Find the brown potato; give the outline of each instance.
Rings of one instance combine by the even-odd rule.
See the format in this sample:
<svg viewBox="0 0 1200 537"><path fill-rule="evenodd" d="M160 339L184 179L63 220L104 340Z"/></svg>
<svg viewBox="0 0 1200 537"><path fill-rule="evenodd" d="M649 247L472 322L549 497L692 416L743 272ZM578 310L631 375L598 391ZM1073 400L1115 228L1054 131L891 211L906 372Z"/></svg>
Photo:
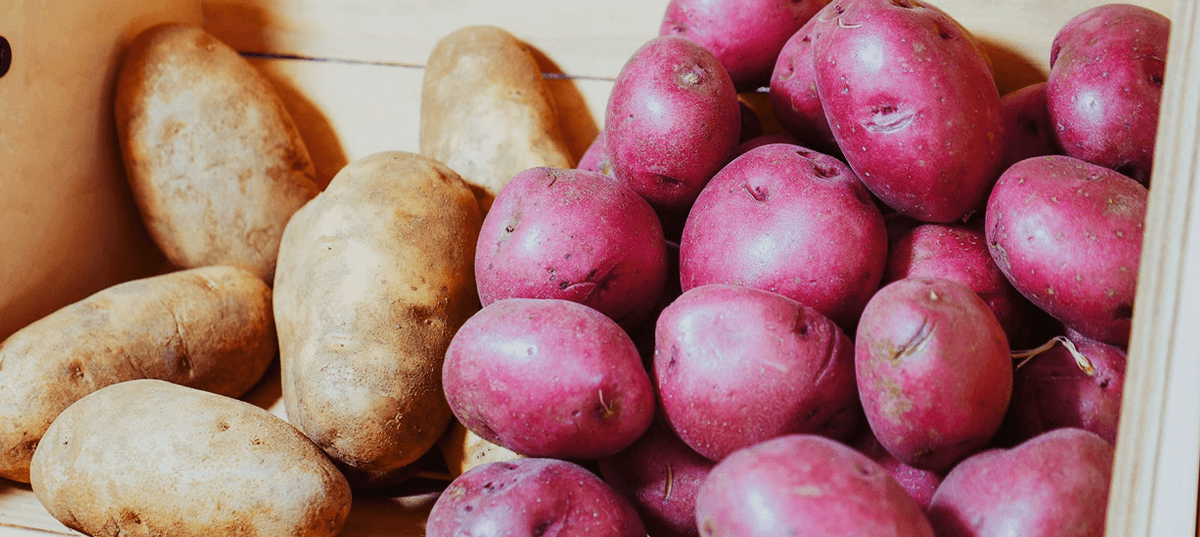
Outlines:
<svg viewBox="0 0 1200 537"><path fill-rule="evenodd" d="M234 397L242 395L257 383L273 360L277 349L270 288L254 274L233 267L213 266L176 272L119 284L65 307L16 332L0 345L0 476L22 482L29 482L29 461L45 430L66 407L93 391L123 381L147 378L160 379Z"/></svg>
<svg viewBox="0 0 1200 537"><path fill-rule="evenodd" d="M270 283L273 276L280 237L290 215L318 193L313 162L288 112L268 81L234 50L202 30L181 24L157 25L139 35L121 67L117 81L115 112L118 135L128 179L140 212L155 242L173 264L184 268L220 264L244 267Z"/></svg>
<svg viewBox="0 0 1200 537"><path fill-rule="evenodd" d="M471 184L485 212L500 189L517 173L533 167L572 168L573 160L562 136L552 95L530 48L505 30L491 26L468 26L443 37L433 50L426 65L422 93L419 144L421 153L446 164Z"/></svg>
<svg viewBox="0 0 1200 537"><path fill-rule="evenodd" d="M279 333L284 402L289 420L337 461L357 488L388 481L370 478L396 473L432 448L452 417L442 389L441 371L446 349L458 327L479 308L473 270L475 247L482 221L478 204L463 180L443 164L414 153L388 151L355 160L338 173L324 192L295 214L284 233L275 282L274 305Z"/></svg>
<svg viewBox="0 0 1200 537"><path fill-rule="evenodd" d="M437 444L451 477L456 478L472 468L493 462L503 462L523 458L524 456L484 439L465 427L459 421L453 420Z"/></svg>
<svg viewBox="0 0 1200 537"><path fill-rule="evenodd" d="M85 397L65 410L48 430L32 461L32 489L49 513L68 526L93 536L333 536L342 528L351 507L351 493L347 481L317 447L285 421L250 403L157 380L135 380L106 387Z"/></svg>

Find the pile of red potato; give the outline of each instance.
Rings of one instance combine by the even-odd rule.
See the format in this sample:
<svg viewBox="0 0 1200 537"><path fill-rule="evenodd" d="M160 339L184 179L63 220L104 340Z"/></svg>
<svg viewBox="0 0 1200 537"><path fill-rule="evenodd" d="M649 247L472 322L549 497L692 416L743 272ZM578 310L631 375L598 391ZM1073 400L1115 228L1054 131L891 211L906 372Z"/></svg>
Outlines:
<svg viewBox="0 0 1200 537"><path fill-rule="evenodd" d="M431 512L428 535L838 535L1102 535L1169 32L1168 19L1145 8L1111 3L1079 14L1054 37L1048 81L1000 96L984 46L955 20L929 3L915 0L711 2L672 0L658 36L629 57L611 92L603 130L576 169L536 168L520 173L497 194L477 243L475 267L483 308L454 336L443 367L445 392L458 421L483 438L528 457L473 468L450 484ZM739 104L738 92L769 87L770 104L785 134L763 135L754 113Z"/></svg>

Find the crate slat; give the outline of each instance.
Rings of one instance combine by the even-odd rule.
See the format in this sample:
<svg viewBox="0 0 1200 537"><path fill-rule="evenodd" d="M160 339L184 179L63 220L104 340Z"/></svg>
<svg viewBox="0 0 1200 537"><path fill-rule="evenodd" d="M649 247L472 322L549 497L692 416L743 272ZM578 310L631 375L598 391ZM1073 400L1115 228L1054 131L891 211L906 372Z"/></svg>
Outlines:
<svg viewBox="0 0 1200 537"><path fill-rule="evenodd" d="M1200 9L1194 0L1177 0L1173 14L1172 38L1168 60L1137 291L1106 534L1110 536L1192 535L1196 533L1197 477L1200 473L1200 348L1197 344L1200 317L1200 219L1189 211L1199 206L1200 140L1196 133L1200 118L1200 57Z"/></svg>

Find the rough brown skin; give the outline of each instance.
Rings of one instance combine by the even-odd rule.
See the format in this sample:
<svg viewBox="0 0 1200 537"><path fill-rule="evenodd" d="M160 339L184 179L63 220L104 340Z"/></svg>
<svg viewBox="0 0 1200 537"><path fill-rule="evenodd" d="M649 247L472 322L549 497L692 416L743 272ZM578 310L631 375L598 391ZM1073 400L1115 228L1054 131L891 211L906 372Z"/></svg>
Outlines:
<svg viewBox="0 0 1200 537"><path fill-rule="evenodd" d="M502 462L523 458L524 456L482 438L469 430L454 419L437 443L451 477L456 478L472 468L493 462Z"/></svg>
<svg viewBox="0 0 1200 537"><path fill-rule="evenodd" d="M184 25L160 25L147 30L135 40L118 74L115 102L116 125L126 171L137 206L156 244L174 265L184 268L221 264L243 267L269 283L273 277L280 238L290 216L318 193L313 163L293 121L271 84L234 50L202 30Z"/></svg>
<svg viewBox="0 0 1200 537"><path fill-rule="evenodd" d="M287 422L252 404L158 380L135 380L104 388L84 398L63 412L50 428L32 459L32 489L49 513L69 527L95 537L120 536L333 536L339 532L350 510L351 492L346 480L320 450Z"/></svg>
<svg viewBox="0 0 1200 537"><path fill-rule="evenodd" d="M352 475L388 475L413 462L430 449L449 423L451 414L442 391L441 370L447 346L460 325L479 308L473 273L474 250L482 220L477 202L464 181L446 166L415 153L381 152L349 163L316 200L297 212L285 231L275 283L274 305L279 331L283 397L289 419ZM369 486L374 480L355 480L354 486Z"/></svg>
<svg viewBox="0 0 1200 537"><path fill-rule="evenodd" d="M254 274L231 267L204 267L119 284L59 310L13 334L0 345L0 477L23 482L29 482L29 462L40 439L53 420L73 402L105 386L128 380L148 378L160 379L234 397L244 394L261 378L275 356L277 345L271 303L271 289Z"/></svg>
<svg viewBox="0 0 1200 537"><path fill-rule="evenodd" d="M458 30L442 38L431 53L424 71L419 140L420 153L443 162L470 183L485 213L496 193L517 173L532 167L571 168L574 163L560 131L554 101L530 47L503 29L490 26L470 26Z"/></svg>

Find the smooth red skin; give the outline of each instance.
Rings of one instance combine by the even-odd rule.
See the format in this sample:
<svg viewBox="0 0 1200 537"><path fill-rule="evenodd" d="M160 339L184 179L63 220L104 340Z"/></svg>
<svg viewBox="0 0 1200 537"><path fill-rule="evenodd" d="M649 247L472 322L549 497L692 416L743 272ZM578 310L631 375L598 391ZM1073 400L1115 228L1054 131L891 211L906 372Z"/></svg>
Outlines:
<svg viewBox="0 0 1200 537"><path fill-rule="evenodd" d="M667 257L661 224L648 204L625 186L599 173L576 169L533 168L517 174L497 195L482 225L476 250L475 267L477 289L483 306L507 298L552 298L578 302L608 315L624 327L633 328L642 323L654 307L666 284Z"/></svg>
<svg viewBox="0 0 1200 537"><path fill-rule="evenodd" d="M760 443L734 453L715 466L701 487L697 501L697 524L703 537L732 536L745 537L799 535L814 537L854 535L864 537L933 537L933 532L921 509L886 470L866 456L845 445L823 437L808 435L790 435Z"/></svg>
<svg viewBox="0 0 1200 537"><path fill-rule="evenodd" d="M593 537L599 535L610 535L614 537L646 537L645 529L632 506L606 483L581 466L561 460L530 458L488 464L472 468L450 483L433 505L426 523L426 534L430 537L446 537L466 535L553 535L559 537Z"/></svg>
<svg viewBox="0 0 1200 537"><path fill-rule="evenodd" d="M814 308L849 331L882 278L887 255L887 239L882 214L865 187L845 164L835 158L789 144L771 144L753 149L734 160L712 179L691 210L680 241L680 268L682 287L686 290L716 282L748 286L781 294Z"/></svg>
<svg viewBox="0 0 1200 537"><path fill-rule="evenodd" d="M780 50L788 39L819 10L827 4L829 0L670 0L660 26L660 35L678 35L689 39L703 46L717 57L728 72L737 91L751 91L769 84L770 74Z"/></svg>
<svg viewBox="0 0 1200 537"><path fill-rule="evenodd" d="M1003 96L1001 100L1001 111L1006 133L1006 143L1004 169L1021 160L1037 156L1061 154L1054 137L1054 130L1046 103L1046 82L1040 82L1019 89Z"/></svg>
<svg viewBox="0 0 1200 537"><path fill-rule="evenodd" d="M819 18L830 16L833 8L826 6L790 37L778 54L772 73L769 89L769 99L777 121L784 130L799 139L803 145L827 154L836 154L840 151L834 138L818 93L816 83L816 69L813 59L812 40L818 36L813 32Z"/></svg>
<svg viewBox="0 0 1200 537"><path fill-rule="evenodd" d="M1113 448L1108 442L1093 433L1077 429L1057 429L1027 441L1012 449L995 449L979 453L963 461L950 471L935 494L928 512L929 518L939 537L982 537L1020 535L1030 537L1098 537L1104 534L1105 516L1113 462Z"/></svg>
<svg viewBox="0 0 1200 537"><path fill-rule="evenodd" d="M715 462L736 450L783 434L814 433L837 439L848 439L861 421L855 390L852 343L839 327L814 309L777 294L741 286L716 284L688 290L662 312L658 322L653 370L662 413L680 439L697 452Z"/></svg>
<svg viewBox="0 0 1200 537"><path fill-rule="evenodd" d="M686 211L707 182L728 160L739 139L741 114L737 94L727 72L712 53L688 39L678 36L659 36L646 43L629 58L617 76L606 107L605 130L614 175L649 202L659 212Z"/></svg>
<svg viewBox="0 0 1200 537"><path fill-rule="evenodd" d="M611 163L608 153L605 134L602 128L581 157L576 166L577 168L594 172L609 176L612 176Z"/></svg>
<svg viewBox="0 0 1200 537"><path fill-rule="evenodd" d="M1087 338L1073 331L1068 331L1068 337L1093 366L1094 372L1090 375L1081 369L1064 346L1058 344L1048 351L1036 356L1017 369L1014 377L1013 396L1001 433L1013 444L1025 441L1047 431L1067 427L1083 429L1094 433L1115 445L1117 434L1127 357L1123 349Z"/></svg>
<svg viewBox="0 0 1200 537"><path fill-rule="evenodd" d="M444 392L455 416L468 429L486 440L527 456L572 459L594 459L612 455L634 442L648 428L656 407L651 382L632 341L620 327L601 313L574 302L550 299L506 299L486 306L464 324L449 344L443 369Z"/></svg>
<svg viewBox="0 0 1200 537"><path fill-rule="evenodd" d="M1027 159L1009 168L998 181L988 201L985 222L989 251L1013 286L1031 302L1070 327L1091 338L1121 346L1128 342L1148 193L1147 189L1132 179L1114 171L1067 156L1046 156Z"/></svg>
<svg viewBox="0 0 1200 537"><path fill-rule="evenodd" d="M1013 341L1020 336L1027 308L1033 307L1011 284L992 258L988 248L982 221L974 221L968 224L920 224L900 237L891 247L883 281L886 284L908 277L943 278L954 280L965 285L978 294L990 308L1003 328L1009 341Z"/></svg>
<svg viewBox="0 0 1200 537"><path fill-rule="evenodd" d="M697 453L680 440L663 420L656 419L647 432L630 446L613 456L598 461L601 476L616 490L627 498L634 505L651 535L655 537L698 537L695 514L695 499L701 485L715 463Z"/></svg>
<svg viewBox="0 0 1200 537"><path fill-rule="evenodd" d="M858 391L868 423L878 440L898 461L916 468L941 472L985 446L998 431L1011 397L1013 370L1008 343L1002 328L985 302L965 285L949 279L909 278L883 286L865 308L857 331L855 360Z"/></svg>
<svg viewBox="0 0 1200 537"><path fill-rule="evenodd" d="M817 19L816 30L821 36L812 43L818 90L830 127L851 168L881 201L902 213L922 221L949 223L982 206L991 186L1000 174L1005 144L998 91L983 55L969 33L942 11L916 0L837 0L829 6L843 9L843 15ZM925 45L918 52L915 42Z"/></svg>
<svg viewBox="0 0 1200 537"><path fill-rule="evenodd" d="M1057 34L1052 44L1051 67L1046 87L1048 113L1055 127L1053 135L1065 154L1122 172L1145 185L1149 184L1153 158L1171 21L1161 14L1142 7L1125 4L1110 4L1092 8L1071 19Z"/></svg>
<svg viewBox="0 0 1200 537"><path fill-rule="evenodd" d="M937 488L941 482L943 475L937 472L919 469L904 464L891 455L877 440L869 427L862 427L851 441L849 445L883 467L905 490L913 499L922 510L927 509Z"/></svg>

